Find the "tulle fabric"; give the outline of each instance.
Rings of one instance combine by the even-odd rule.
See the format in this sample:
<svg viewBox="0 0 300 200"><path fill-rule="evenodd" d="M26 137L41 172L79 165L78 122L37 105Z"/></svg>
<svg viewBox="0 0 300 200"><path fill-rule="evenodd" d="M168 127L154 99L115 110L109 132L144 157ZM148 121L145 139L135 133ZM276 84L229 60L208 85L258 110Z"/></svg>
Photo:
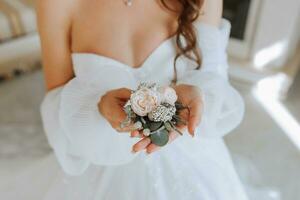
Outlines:
<svg viewBox="0 0 300 200"><path fill-rule="evenodd" d="M167 148L162 149L160 154L147 155L144 153L139 154L133 161L125 165L113 166L98 167L94 165L89 168L83 175L79 176L65 177L66 184L60 184L60 191L65 196L61 199L71 200L92 199L105 199L109 200L120 199L128 200L135 199L140 199L151 200L155 199L164 200L174 199L199 200L229 200L234 199L239 200L243 200L247 199L230 162L230 158L228 155L218 160L211 158L217 153L224 154L228 154L227 150L224 152L225 145L221 141L206 139L190 142L190 137L185 136L180 143L176 141ZM211 153L205 151L202 153L191 153L190 151L204 144L204 145L219 146L213 149ZM52 191L48 198L53 199L59 194ZM206 159L199 159L201 157Z"/></svg>
<svg viewBox="0 0 300 200"><path fill-rule="evenodd" d="M231 25L224 19L220 27L215 27L199 22L194 23L198 34L199 47L201 48L203 61L201 70L194 70L195 64L184 58L180 59L177 65L178 69L179 84L188 84L198 86L202 92L204 104L203 120L197 129L196 138L191 138L186 134L152 155L147 155L143 152L136 154L131 153L132 146L139 139L131 139L128 135L117 133L101 115L98 111L97 105L102 96L109 90L124 87L134 90L141 81L157 82L162 85L169 85L173 77L173 59L176 54L174 38L167 39L151 54L140 68L134 69L125 64L104 56L87 53L73 53L72 58L76 77L64 86L53 90L47 93L41 106L42 117L46 134L61 167L69 175L77 175L76 177L68 176L68 182L50 193L47 198L51 199L60 192L65 196L60 199L107 199L112 200L163 199L208 200L218 199L227 200L242 200L247 199L234 169L226 147L223 142L222 137L236 127L241 121L244 111L243 101L238 93L228 82L226 49Z"/></svg>
<svg viewBox="0 0 300 200"><path fill-rule="evenodd" d="M131 146L138 140L129 138L126 134L118 134L99 113L97 105L103 94L110 90L125 87L134 88L133 83L128 79L120 78L123 76L129 77L127 73L123 74L118 71L115 74L111 69L110 71L118 81L108 77L106 73L101 73L96 77L100 79L102 84L96 85L83 82L78 78L73 79L63 87L54 90L49 92L42 103L41 110L44 127L50 144L53 148L62 167L68 174L75 175L83 173L87 168L91 162L101 165L114 165L128 162L136 156L131 153Z"/></svg>
<svg viewBox="0 0 300 200"><path fill-rule="evenodd" d="M221 137L233 130L241 121L244 115L244 102L239 94L230 84L228 80L228 67L226 49L230 32L230 23L224 19L220 28L215 27L204 24L196 24L199 37L199 43L202 55L202 65L201 70L195 70L195 66L189 60L184 59L186 67L179 73L179 79L178 84L187 84L196 86L201 89L204 104L202 121L198 129L199 134L196 136L213 137Z"/></svg>

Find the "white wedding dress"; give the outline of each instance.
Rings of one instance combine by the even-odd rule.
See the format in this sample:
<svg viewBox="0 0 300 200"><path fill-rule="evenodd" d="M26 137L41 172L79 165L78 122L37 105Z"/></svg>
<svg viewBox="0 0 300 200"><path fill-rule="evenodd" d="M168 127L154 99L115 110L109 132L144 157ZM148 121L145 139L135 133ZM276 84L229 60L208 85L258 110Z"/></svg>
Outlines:
<svg viewBox="0 0 300 200"><path fill-rule="evenodd" d="M240 122L244 113L244 105L241 97L228 81L228 68L226 50L230 29L229 21L223 20L219 28L208 25L201 22L195 22L199 45L201 49L203 62L201 70L195 70L195 63L183 57L177 62L178 76L178 84L190 84L200 87L203 96L204 106L203 118L194 139L186 133L157 152L148 155L144 152L133 154L131 150L133 144L137 142L139 138L130 138L128 134L118 134L99 113L97 108L97 104L103 94L110 90L123 87L135 89L141 81L157 82L162 85L169 85L173 77L173 60L176 53L174 37L165 40L159 47L155 49L142 65L136 69L110 58L90 53L72 53L74 69L76 76L64 86L50 91L45 97L41 107L42 117L45 129L49 142L55 153L33 167L16 180L31 180L31 184L24 184L18 193L12 194L11 199L34 200L169 200L246 200L247 198L232 163L231 158L222 138L225 134L230 133ZM55 157L58 161L58 166Z"/></svg>

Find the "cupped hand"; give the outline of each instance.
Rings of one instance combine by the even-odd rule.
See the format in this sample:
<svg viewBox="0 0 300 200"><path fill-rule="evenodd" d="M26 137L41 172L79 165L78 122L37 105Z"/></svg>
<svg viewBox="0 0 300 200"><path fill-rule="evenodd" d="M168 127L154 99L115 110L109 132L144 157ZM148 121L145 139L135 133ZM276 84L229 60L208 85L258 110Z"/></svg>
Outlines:
<svg viewBox="0 0 300 200"><path fill-rule="evenodd" d="M98 107L99 111L103 116L109 122L113 128L119 132L129 132L133 130L133 126L129 126L122 128L120 127L121 123L125 120L127 115L126 114L123 108L123 107L130 98L131 94L131 90L130 90L126 88L122 88L118 89L112 90L103 95L102 97L98 104Z"/></svg>
<svg viewBox="0 0 300 200"><path fill-rule="evenodd" d="M178 96L178 101L182 103L185 107L188 107L187 122L187 126L189 133L193 136L195 135L195 131L196 127L200 124L202 115L203 107L203 100L201 94L201 92L199 88L195 86L183 84L174 87Z"/></svg>
<svg viewBox="0 0 300 200"><path fill-rule="evenodd" d="M173 86L178 96L178 101L182 103L189 110L185 109L180 112L180 116L183 120L187 121L187 125L181 125L177 127L181 132L188 128L188 132L194 137L196 127L200 124L201 119L201 115L203 107L203 103L200 90L199 88L191 85L180 84L182 85ZM132 131L131 134L132 137L143 137L140 141L135 144L132 148L133 152L137 152L141 151L145 149L147 153L152 153L162 148L152 143L149 137L144 137L137 131ZM179 134L174 131L169 134L169 143L173 141L177 138Z"/></svg>
<svg viewBox="0 0 300 200"><path fill-rule="evenodd" d="M152 153L158 150L163 147L161 147L156 145L152 143L151 142L150 137L141 136L143 135L137 131L133 131L132 134L133 137L140 136L142 137L142 139L134 145L133 144L132 150L134 153L137 152L141 151L145 149L148 154ZM169 133L169 139L168 144L174 141L179 135L180 134L175 131L173 131ZM177 127L177 129L179 129L182 133L185 129L185 127L183 124L181 127Z"/></svg>

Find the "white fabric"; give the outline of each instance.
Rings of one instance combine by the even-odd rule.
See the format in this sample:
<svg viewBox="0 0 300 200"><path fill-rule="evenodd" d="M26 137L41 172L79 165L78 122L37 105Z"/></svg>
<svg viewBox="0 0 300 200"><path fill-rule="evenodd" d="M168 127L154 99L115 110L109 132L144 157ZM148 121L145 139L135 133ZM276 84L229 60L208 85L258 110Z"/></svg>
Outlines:
<svg viewBox="0 0 300 200"><path fill-rule="evenodd" d="M135 154L131 153L132 145L139 139L132 139L126 134L118 134L99 113L97 108L97 104L104 93L112 89L123 87L135 89L140 81L146 81L157 82L163 85L170 84L173 77L173 59L176 53L175 48L174 37L166 40L157 48L152 53L140 67L136 69L110 58L90 53L72 53L75 78L62 87L55 89L46 95L41 107L41 111L46 134L58 160L64 171L68 174L77 176L69 177L65 179L63 175L59 175L44 199L73 200L81 199L136 200L140 199L179 200L242 200L247 199L232 164L231 158L221 137L228 133L238 125L243 117L244 107L241 97L228 81L227 71L226 50L230 29L230 25L225 19L219 28L198 22L194 23L198 33L198 39L202 54L203 62L201 70L195 71L193 63L187 59L181 58L177 64L179 76L178 84L191 84L197 86L201 89L204 100L204 107L203 120L197 130L196 138L192 138L186 133L154 154L148 155L143 152Z"/></svg>

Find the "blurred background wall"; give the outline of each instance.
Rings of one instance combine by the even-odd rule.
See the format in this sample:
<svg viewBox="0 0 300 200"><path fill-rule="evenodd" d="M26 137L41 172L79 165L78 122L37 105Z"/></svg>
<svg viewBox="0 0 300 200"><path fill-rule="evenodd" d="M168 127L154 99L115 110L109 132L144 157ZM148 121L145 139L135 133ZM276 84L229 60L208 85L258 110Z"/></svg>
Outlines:
<svg viewBox="0 0 300 200"><path fill-rule="evenodd" d="M40 51L39 40L38 36L36 32L36 21L35 6L36 0L0 0L0 79L5 79L10 78L14 75L17 75L21 73L38 67L40 60Z"/></svg>

